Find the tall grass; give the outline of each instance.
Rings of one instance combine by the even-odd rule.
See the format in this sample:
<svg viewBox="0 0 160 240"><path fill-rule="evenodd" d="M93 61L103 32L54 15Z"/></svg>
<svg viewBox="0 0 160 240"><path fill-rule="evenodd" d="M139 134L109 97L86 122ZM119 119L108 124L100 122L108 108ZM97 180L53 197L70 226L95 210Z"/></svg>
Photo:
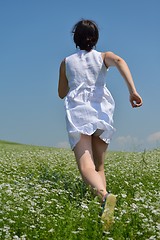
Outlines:
<svg viewBox="0 0 160 240"><path fill-rule="evenodd" d="M0 209L0 239L11 240L11 239L28 240L36 239L43 240L58 240L62 239L67 240L74 240L78 239L87 240L107 239L122 240L130 239L135 240L149 240L160 239L160 224L159 219L160 215L159 202L159 175L160 149L154 151L139 153L111 152L107 153L105 166L106 172L108 189L117 195L117 204L115 212L115 223L108 233L103 231L103 223L100 216L101 208L98 200L91 192L89 188L84 185L78 172L73 153L69 150L11 144L4 142L0 142Z"/></svg>

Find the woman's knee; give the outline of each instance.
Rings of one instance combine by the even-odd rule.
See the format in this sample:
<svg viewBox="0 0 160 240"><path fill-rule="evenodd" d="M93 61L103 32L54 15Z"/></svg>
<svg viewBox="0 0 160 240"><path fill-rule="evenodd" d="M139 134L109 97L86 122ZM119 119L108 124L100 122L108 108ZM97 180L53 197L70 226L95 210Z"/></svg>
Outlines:
<svg viewBox="0 0 160 240"><path fill-rule="evenodd" d="M96 171L102 171L104 170L104 166L105 156L108 145L101 140L100 138L96 137L92 137L92 141L93 157L95 165Z"/></svg>
<svg viewBox="0 0 160 240"><path fill-rule="evenodd" d="M102 162L97 162L99 163L95 165L95 169L97 172L102 171L104 171L104 163Z"/></svg>
<svg viewBox="0 0 160 240"><path fill-rule="evenodd" d="M84 173L94 170L95 172L95 165L92 157L89 151L87 149L81 158L77 160L77 162L79 169L82 173Z"/></svg>

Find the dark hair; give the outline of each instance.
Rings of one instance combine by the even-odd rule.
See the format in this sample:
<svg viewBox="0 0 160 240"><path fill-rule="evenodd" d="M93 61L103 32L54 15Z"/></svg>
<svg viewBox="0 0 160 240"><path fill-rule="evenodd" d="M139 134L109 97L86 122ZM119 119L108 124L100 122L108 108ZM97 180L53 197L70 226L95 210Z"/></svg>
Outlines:
<svg viewBox="0 0 160 240"><path fill-rule="evenodd" d="M75 24L72 30L73 35L73 39L76 45L76 49L78 47L82 50L90 51L95 46L97 42L99 37L99 33L97 24L94 21L90 20L82 20Z"/></svg>

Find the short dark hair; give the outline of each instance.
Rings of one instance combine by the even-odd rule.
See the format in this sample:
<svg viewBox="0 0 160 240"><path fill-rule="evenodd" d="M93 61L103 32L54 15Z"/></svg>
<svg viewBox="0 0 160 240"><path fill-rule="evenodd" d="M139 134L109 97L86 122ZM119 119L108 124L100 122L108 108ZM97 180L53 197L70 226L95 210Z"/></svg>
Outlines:
<svg viewBox="0 0 160 240"><path fill-rule="evenodd" d="M74 26L72 30L74 43L76 44L76 48L78 47L82 50L90 51L95 46L97 42L99 37L99 33L97 24L94 21L90 20L82 20L78 22L74 25Z"/></svg>

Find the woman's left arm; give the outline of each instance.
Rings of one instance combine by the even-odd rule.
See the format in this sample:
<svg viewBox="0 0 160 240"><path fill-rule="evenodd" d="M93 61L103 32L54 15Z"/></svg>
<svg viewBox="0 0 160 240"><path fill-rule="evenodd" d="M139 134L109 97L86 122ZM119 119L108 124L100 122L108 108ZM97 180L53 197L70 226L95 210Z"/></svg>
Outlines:
<svg viewBox="0 0 160 240"><path fill-rule="evenodd" d="M138 93L137 93L135 85L133 80L132 77L130 70L127 64L122 58L111 52L106 52L104 58L105 63L107 67L112 66L118 67L117 68L122 76L126 82L130 95L130 102L133 108L134 107L139 107L141 106L143 102L142 99Z"/></svg>

